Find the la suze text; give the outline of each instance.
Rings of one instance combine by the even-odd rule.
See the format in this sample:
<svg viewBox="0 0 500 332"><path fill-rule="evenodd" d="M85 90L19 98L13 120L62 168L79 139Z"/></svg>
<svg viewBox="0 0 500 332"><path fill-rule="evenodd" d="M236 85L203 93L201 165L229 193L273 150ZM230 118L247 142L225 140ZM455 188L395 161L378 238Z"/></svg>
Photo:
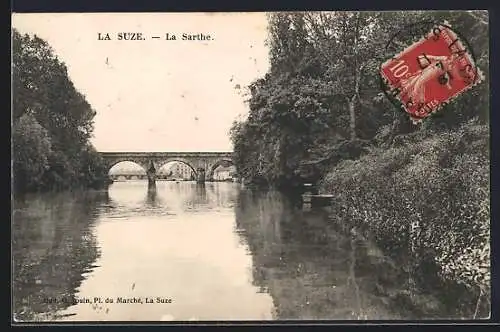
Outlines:
<svg viewBox="0 0 500 332"><path fill-rule="evenodd" d="M162 39L172 41L172 40L195 41L209 41L214 39L211 35L202 33L190 34L192 33L182 33L180 35L168 32L170 33L165 33L163 37L159 35L152 35L150 39ZM113 40L115 39L121 41L123 40L128 41L140 41L149 39L142 33L140 32L120 32L115 35L113 39L113 34L107 33L103 33L99 32L97 36L97 40Z"/></svg>

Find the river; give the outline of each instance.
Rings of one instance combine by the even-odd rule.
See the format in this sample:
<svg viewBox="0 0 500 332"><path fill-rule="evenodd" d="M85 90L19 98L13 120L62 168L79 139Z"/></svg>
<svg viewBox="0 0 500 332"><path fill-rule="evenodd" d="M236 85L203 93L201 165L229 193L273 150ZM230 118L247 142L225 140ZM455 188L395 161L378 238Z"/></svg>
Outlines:
<svg viewBox="0 0 500 332"><path fill-rule="evenodd" d="M235 183L207 183L203 186L190 182L158 181L155 190L148 191L146 181L128 181L112 183L108 190L31 195L15 201L13 220L13 308L16 321L179 321L309 319L326 319L330 320L447 318L450 314L435 298L425 295L425 308L405 305L400 295L405 293L405 280L397 266L369 241L356 238L342 227L331 223L325 210L310 210L294 207L278 192L255 192Z"/></svg>

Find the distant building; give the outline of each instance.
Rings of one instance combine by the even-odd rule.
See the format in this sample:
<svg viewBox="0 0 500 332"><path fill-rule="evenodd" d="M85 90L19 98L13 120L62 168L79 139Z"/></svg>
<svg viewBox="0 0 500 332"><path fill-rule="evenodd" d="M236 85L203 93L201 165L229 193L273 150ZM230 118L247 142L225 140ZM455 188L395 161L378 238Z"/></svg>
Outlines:
<svg viewBox="0 0 500 332"><path fill-rule="evenodd" d="M236 170L234 166L225 167L221 166L219 166L214 172L213 178L217 181L222 181L226 180L231 179L234 177L235 171Z"/></svg>
<svg viewBox="0 0 500 332"><path fill-rule="evenodd" d="M194 173L190 166L180 162L176 162L166 168L165 172L168 176L170 178L189 180L194 179Z"/></svg>

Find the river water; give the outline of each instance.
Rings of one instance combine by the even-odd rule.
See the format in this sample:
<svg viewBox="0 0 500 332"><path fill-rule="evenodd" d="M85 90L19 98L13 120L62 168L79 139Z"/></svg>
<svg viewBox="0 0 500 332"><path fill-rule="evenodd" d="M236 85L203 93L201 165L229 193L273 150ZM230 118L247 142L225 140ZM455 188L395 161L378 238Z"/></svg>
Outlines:
<svg viewBox="0 0 500 332"><path fill-rule="evenodd" d="M254 192L235 183L207 183L203 186L190 182L158 182L155 190L148 191L146 181L116 182L103 191L31 195L15 201L13 223L13 308L15 321L59 320L64 321L176 321L305 319L330 319L335 320L445 318L449 314L435 298L424 295L425 308L405 305L398 294L405 294L405 280L399 268L372 243L356 238L342 227L331 223L325 210L308 210L293 206L278 192Z"/></svg>

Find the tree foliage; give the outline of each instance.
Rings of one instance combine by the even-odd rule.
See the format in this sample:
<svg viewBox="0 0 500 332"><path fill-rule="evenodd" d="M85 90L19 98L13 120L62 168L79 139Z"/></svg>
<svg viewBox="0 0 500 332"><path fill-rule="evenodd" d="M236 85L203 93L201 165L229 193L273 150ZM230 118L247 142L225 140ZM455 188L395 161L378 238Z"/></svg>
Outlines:
<svg viewBox="0 0 500 332"><path fill-rule="evenodd" d="M47 42L36 36L22 35L14 29L13 34L13 61L12 65L13 77L13 137L14 181L16 190L23 191L67 188L75 186L90 186L103 179L104 169L99 156L89 143L92 134L95 112L82 94L77 91L70 79L65 64L59 60Z"/></svg>
<svg viewBox="0 0 500 332"><path fill-rule="evenodd" d="M267 74L250 85L249 112L247 120L232 125L231 134L239 175L250 182L265 182L272 185L279 185L305 180L314 181L325 175L331 166L344 159L353 159L368 151L370 146L392 143L397 136L431 128L456 127L474 117L487 118L487 82L452 102L446 111L427 121L425 126L415 126L385 98L380 88L379 66L386 59L401 51L426 31L418 31L419 26L427 29L433 26L417 23L426 22L442 23L446 21L461 32L476 54L477 62L484 72L488 71L488 49L487 26L481 12L452 11L442 12L415 11L414 12L280 12L269 14L269 47L271 67Z"/></svg>
<svg viewBox="0 0 500 332"><path fill-rule="evenodd" d="M16 173L16 178L23 182L18 185L27 188L35 188L42 178L45 172L49 168L48 157L52 152L51 140L48 131L40 125L32 115L24 114L18 120L13 129L13 139L14 169Z"/></svg>

